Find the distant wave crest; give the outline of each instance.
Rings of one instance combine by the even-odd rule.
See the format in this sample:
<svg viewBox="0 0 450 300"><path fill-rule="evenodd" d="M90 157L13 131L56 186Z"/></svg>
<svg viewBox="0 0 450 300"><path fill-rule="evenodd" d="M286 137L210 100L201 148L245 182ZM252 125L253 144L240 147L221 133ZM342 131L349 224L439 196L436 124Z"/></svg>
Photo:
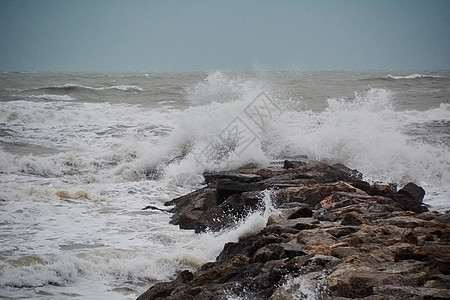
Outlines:
<svg viewBox="0 0 450 300"><path fill-rule="evenodd" d="M437 75L423 74L419 74L415 73L417 74L403 75L397 75L399 76L392 75L390 74L385 77L391 79L397 79L395 80L402 79L413 79L430 78L442 78L442 77Z"/></svg>
<svg viewBox="0 0 450 300"><path fill-rule="evenodd" d="M89 90L101 91L108 90L132 91L142 91L144 90L140 87L136 85L117 85L105 87L94 87L81 85L77 84L68 83L63 85L57 86L53 86L43 87L31 89L32 90L45 90L60 91L64 91L71 92L77 90L84 90L82 89Z"/></svg>

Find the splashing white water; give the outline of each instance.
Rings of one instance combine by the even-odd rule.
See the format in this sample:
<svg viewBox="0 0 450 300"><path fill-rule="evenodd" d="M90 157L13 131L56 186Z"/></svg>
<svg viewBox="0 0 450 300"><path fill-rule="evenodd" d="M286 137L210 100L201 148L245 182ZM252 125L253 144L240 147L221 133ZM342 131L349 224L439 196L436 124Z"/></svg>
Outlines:
<svg viewBox="0 0 450 300"><path fill-rule="evenodd" d="M222 250L226 242L237 242L241 238L251 235L256 234L264 228L270 215L277 214L278 210L273 206L273 200L274 192L271 190L264 190L261 194L261 205L260 209L252 213L236 224L236 226L219 232L208 232L200 234L199 236L186 246L179 246L194 252L185 254L196 261L195 267L199 267L204 263L215 260L217 256Z"/></svg>
<svg viewBox="0 0 450 300"><path fill-rule="evenodd" d="M182 113L179 123L168 139L169 151L174 153L185 145L190 145L189 153L183 161L171 166L167 170L169 174L193 171L198 174L206 169L232 169L249 162L255 162L265 167L271 158L289 155L305 154L314 159L332 163L342 163L357 169L365 175L366 180L388 183L394 182L403 185L412 180L428 189L426 200L438 209L442 209L450 193L445 187L450 180L450 153L447 146L436 143L423 142L427 136L408 135L408 128L419 122L424 123L434 121L448 122L450 118L450 111L447 103L427 111L413 111L397 110L395 100L397 95L385 89L375 88L356 93L352 99L344 98L329 98L324 112L300 111L284 111L280 117L268 120L264 129L257 134L257 139L244 151L238 155L230 149L223 164L208 165L205 161L197 162L206 148L214 154L221 152L220 146L214 147L211 138L221 134L237 116L243 119L243 123L253 124L243 113L261 86L259 81L254 79L246 81L241 78L229 77L222 73L216 72L211 74L191 91L190 97L205 105L192 107ZM284 99L275 99L279 103L283 103ZM277 94L268 90L269 95ZM436 193L443 197L435 197Z"/></svg>
<svg viewBox="0 0 450 300"><path fill-rule="evenodd" d="M329 299L328 291L326 286L324 282L325 280L325 274L321 273L314 272L309 274L301 274L297 276L289 276L286 280L276 292L278 298L282 297L287 300L310 300Z"/></svg>

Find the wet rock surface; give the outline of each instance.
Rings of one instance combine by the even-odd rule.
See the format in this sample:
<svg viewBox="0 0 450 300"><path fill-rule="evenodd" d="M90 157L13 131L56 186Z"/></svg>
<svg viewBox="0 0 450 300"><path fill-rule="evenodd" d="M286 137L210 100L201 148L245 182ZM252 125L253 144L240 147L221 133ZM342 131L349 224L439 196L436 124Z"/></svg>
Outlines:
<svg viewBox="0 0 450 300"><path fill-rule="evenodd" d="M397 192L393 186L383 185L372 185L361 180L361 174L340 164L332 166L312 161L303 156L298 161L284 161L281 167L244 169L205 175L206 187L167 203L173 213L171 223L179 225L183 229L193 229L197 232L208 230L216 231L233 225L251 212L261 208L261 193L267 189L272 189L279 213L270 216L266 225L259 233L239 238L238 242L227 242L215 262L206 263L197 272L183 271L171 282L156 283L137 299L232 299L240 296L247 299L450 299L450 213L430 212L422 202L425 190L411 182Z"/></svg>

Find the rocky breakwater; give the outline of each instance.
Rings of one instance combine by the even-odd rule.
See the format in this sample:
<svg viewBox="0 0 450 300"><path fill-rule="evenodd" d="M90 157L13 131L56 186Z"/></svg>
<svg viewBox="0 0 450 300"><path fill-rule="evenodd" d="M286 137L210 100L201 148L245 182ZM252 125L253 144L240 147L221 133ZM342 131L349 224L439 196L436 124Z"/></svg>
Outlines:
<svg viewBox="0 0 450 300"><path fill-rule="evenodd" d="M205 230L219 230L229 226L235 226L237 220L261 208L261 195L264 190L272 189L272 198L278 212L269 217L266 225L259 233L241 237L238 242L227 243L215 262L207 263L194 273L184 270L173 281L156 284L141 295L138 299L244 299L414 299L450 299L450 213L443 214L430 211L422 203L425 191L414 183L409 183L398 191L391 185L373 185L363 181L359 173L340 164L332 166L303 158L294 160L285 160L283 166L266 168L245 168L234 171L205 174L206 187L169 202L173 216L171 222L185 229L192 229L199 233Z"/></svg>

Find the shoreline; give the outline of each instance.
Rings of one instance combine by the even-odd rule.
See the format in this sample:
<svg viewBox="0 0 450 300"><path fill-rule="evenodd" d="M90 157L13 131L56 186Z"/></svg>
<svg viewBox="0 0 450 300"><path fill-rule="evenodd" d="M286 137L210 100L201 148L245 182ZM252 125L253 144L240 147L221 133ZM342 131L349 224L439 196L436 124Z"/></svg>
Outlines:
<svg viewBox="0 0 450 300"><path fill-rule="evenodd" d="M361 174L340 164L332 166L311 160L304 156L281 162L283 166L264 168L249 166L233 171L204 174L207 186L166 203L173 215L170 222L186 229L201 232L207 230L218 231L232 226L250 214L261 209L264 190L272 190L270 197L278 212L269 216L266 226L258 233L240 237L238 242L227 242L215 262L206 263L194 273L186 270L180 272L174 281L157 283L141 295L137 300L162 299L227 299L241 297L248 299L301 299L308 297L319 299L450 299L450 212L444 214L430 211L422 202L425 190L411 182L398 191L392 185L373 185L361 180Z"/></svg>

